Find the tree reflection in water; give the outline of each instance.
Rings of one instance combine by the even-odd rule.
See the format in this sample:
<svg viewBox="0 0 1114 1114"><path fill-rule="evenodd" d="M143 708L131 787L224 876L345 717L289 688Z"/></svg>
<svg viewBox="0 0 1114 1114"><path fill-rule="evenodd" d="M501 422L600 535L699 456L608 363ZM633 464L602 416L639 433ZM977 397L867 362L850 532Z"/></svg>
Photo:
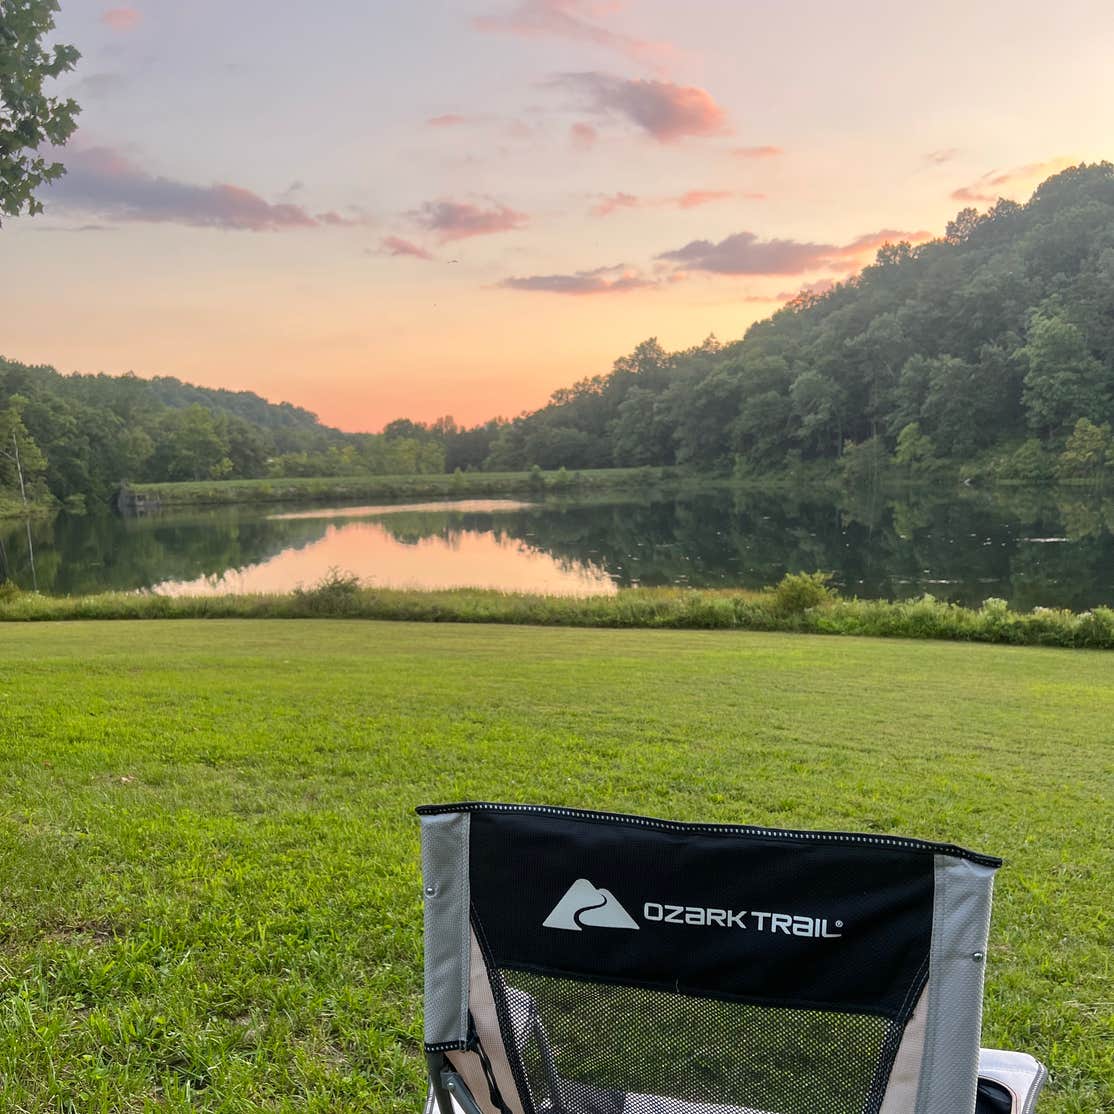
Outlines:
<svg viewBox="0 0 1114 1114"><path fill-rule="evenodd" d="M785 571L827 569L845 594L897 598L924 593L969 604L1000 595L1017 607L1052 606L1080 609L1114 601L1114 499L1079 491L1015 491L1005 495L920 489L831 495L710 485L675 496L656 496L640 501L481 504L355 509L281 515L273 508L232 508L127 519L105 513L32 523L39 590L57 594L160 588L179 591L284 590L316 580L332 566L348 569L379 585L473 585L582 594L633 584L760 587L777 581ZM25 589L33 586L24 523L0 523L0 570Z"/></svg>

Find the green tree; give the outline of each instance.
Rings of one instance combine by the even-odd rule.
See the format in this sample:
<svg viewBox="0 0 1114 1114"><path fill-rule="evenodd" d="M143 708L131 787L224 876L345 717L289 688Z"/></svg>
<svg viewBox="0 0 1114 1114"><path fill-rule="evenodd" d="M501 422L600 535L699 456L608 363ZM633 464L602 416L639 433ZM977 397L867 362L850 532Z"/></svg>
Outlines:
<svg viewBox="0 0 1114 1114"><path fill-rule="evenodd" d="M183 410L167 411L161 422L153 462L156 471L166 479L176 481L198 481L228 475L228 467L223 463L228 456L228 443L217 417L200 405L196 404Z"/></svg>
<svg viewBox="0 0 1114 1114"><path fill-rule="evenodd" d="M1057 458L1056 473L1060 479L1084 479L1096 481L1104 478L1109 467L1114 466L1114 434L1109 423L1097 425L1086 418L1080 418L1076 423L1072 434L1068 437L1065 449Z"/></svg>
<svg viewBox="0 0 1114 1114"><path fill-rule="evenodd" d="M932 440L922 433L919 423L913 422L903 427L898 436L894 458L896 463L912 471L919 471L931 466L935 457L935 447Z"/></svg>
<svg viewBox="0 0 1114 1114"><path fill-rule="evenodd" d="M46 458L27 429L22 419L22 410L27 400L16 394L4 410L0 410L0 492L19 499L24 505L42 496L41 477L46 468Z"/></svg>
<svg viewBox="0 0 1114 1114"><path fill-rule="evenodd" d="M1034 312L1023 354L1028 366L1024 379L1024 403L1031 428L1048 439L1054 439L1066 433L1081 416L1100 422L1110 406L1109 372L1090 351L1082 331L1067 319L1061 309L1053 308Z"/></svg>
<svg viewBox="0 0 1114 1114"><path fill-rule="evenodd" d="M71 45L56 44L45 49L41 40L54 28L54 16L59 8L58 0L5 0L0 6L0 213L13 217L25 211L33 215L43 209L35 191L64 174L64 166L38 154L42 145L62 146L74 132L79 107L71 98L63 101L44 92L44 84L73 69L81 54Z"/></svg>

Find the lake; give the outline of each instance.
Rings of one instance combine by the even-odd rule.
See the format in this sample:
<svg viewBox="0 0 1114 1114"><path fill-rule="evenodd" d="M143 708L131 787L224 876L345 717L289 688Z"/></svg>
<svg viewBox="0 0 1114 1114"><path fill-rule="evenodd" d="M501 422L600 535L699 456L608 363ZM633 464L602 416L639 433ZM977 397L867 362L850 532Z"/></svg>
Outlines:
<svg viewBox="0 0 1114 1114"><path fill-rule="evenodd" d="M396 587L472 586L573 595L607 593L625 585L762 586L774 583L787 571L828 569L844 594L901 599L926 593L971 605L996 595L1023 609L1040 606L1082 609L1114 601L1114 500L1078 492L1018 491L995 497L965 488L833 496L722 485L667 495L588 501L463 500L365 506L305 507L245 506L127 518L105 512L32 523L29 548L25 523L0 522L0 572L22 586L56 594L84 594L107 590L150 590L166 593L274 592L314 583L333 568L354 573L372 585Z"/></svg>

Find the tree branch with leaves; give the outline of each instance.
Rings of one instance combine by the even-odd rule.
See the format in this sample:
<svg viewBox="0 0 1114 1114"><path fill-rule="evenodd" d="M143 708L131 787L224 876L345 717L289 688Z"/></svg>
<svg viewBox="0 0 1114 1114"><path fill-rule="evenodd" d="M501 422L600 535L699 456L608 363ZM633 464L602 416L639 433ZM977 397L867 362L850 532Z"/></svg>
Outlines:
<svg viewBox="0 0 1114 1114"><path fill-rule="evenodd" d="M43 39L54 27L59 0L0 0L0 214L10 216L41 213L43 206L36 193L43 186L63 176L65 167L40 153L43 146L62 147L75 130L79 107L73 99L62 100L44 92L44 85L73 69L81 55L73 45L56 44L44 47Z"/></svg>

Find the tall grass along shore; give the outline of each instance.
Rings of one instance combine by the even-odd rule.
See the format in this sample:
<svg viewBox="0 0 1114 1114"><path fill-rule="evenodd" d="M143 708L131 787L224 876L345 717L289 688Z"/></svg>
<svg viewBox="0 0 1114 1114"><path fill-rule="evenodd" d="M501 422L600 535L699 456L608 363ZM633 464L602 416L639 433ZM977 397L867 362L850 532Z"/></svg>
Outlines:
<svg viewBox="0 0 1114 1114"><path fill-rule="evenodd" d="M947 640L1114 650L1114 608L1100 607L1084 612L1039 608L1029 612L1012 611L1002 599L988 599L976 610L926 596L908 601L844 599L826 586L823 574L789 574L773 589L763 591L642 588L621 590L609 596L565 597L475 589L397 590L362 586L356 577L334 572L315 585L286 594L173 596L150 593L113 593L73 597L52 597L0 587L0 621L238 618L243 619L351 618L422 622L519 624L576 627L722 629Z"/></svg>
<svg viewBox="0 0 1114 1114"><path fill-rule="evenodd" d="M638 489L670 477L677 470L664 468L616 468L570 472L563 469L546 472L536 468L524 472L457 472L450 474L371 475L350 477L307 477L136 484L124 485L119 496L124 504L131 500L164 508L191 506L283 502L436 497L509 496L548 492L593 493Z"/></svg>

